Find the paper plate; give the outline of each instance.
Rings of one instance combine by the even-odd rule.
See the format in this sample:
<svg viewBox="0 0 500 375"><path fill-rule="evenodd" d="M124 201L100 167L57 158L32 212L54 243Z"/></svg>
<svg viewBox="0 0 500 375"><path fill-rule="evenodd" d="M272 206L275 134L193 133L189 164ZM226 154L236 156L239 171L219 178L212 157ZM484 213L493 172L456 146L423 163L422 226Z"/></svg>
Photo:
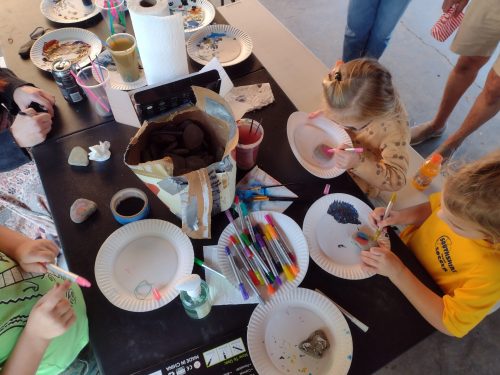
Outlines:
<svg viewBox="0 0 500 375"><path fill-rule="evenodd" d="M346 131L338 125L330 120L322 116L318 116L312 119L308 118L308 114L304 112L295 112L290 115L287 124L287 134L289 143L296 158L303 167L312 174L321 178L335 178L346 171L336 167L334 160L335 156L325 155L320 148L325 146L334 148L342 144L346 144L352 147L352 142Z"/></svg>
<svg viewBox="0 0 500 375"><path fill-rule="evenodd" d="M185 33L190 33L195 32L202 29L206 26L210 24L213 20L215 16L215 9L213 5L210 1L206 0L198 0L195 5L193 10L193 5L178 5L174 3L170 6L170 10L174 13L178 12L182 14L184 19L184 29Z"/></svg>
<svg viewBox="0 0 500 375"><path fill-rule="evenodd" d="M52 62L46 61L43 55L43 48L45 43L52 40L56 40L63 42L81 41L91 45L87 55L77 61L73 61L73 63L77 63L81 67L88 65L90 62L88 55L94 58L101 52L102 45L100 39L93 33L87 30L79 28L63 28L48 32L47 32L34 42L30 52L30 57L34 65L43 70L51 72Z"/></svg>
<svg viewBox="0 0 500 375"><path fill-rule="evenodd" d="M190 37L187 43L187 53L193 60L200 64L205 65L214 57L218 58L222 66L231 66L240 63L250 56L253 46L251 38L244 32L226 24L219 24L217 25L210 25L195 33Z"/></svg>
<svg viewBox="0 0 500 375"><path fill-rule="evenodd" d="M101 12L94 4L92 7L85 7L81 0L61 0L57 1L51 0L41 0L40 7L41 13L49 20L57 23L68 24L78 23L92 18Z"/></svg>
<svg viewBox="0 0 500 375"><path fill-rule="evenodd" d="M309 265L309 254L306 240L299 225L291 218L281 213L269 211L258 211L250 213L251 220L253 225L260 223L266 223L265 215L269 214L287 238L287 242L294 252L298 262L299 272L295 278L291 281L284 282L276 291L271 298L276 296L285 294L293 290L301 283L305 276ZM222 272L233 285L236 285L236 281L225 251L225 246L230 243L229 237L234 234L232 227L228 224L220 236L218 243L218 254L217 252L218 266ZM261 287L261 291L265 299L268 299L267 292L264 287ZM237 256L233 254L235 261L239 266L239 260ZM239 226L239 218L234 221ZM286 279L282 274L282 280ZM252 291L248 290L251 296Z"/></svg>
<svg viewBox="0 0 500 375"><path fill-rule="evenodd" d="M146 86L147 82L143 69L140 69L140 76L138 80L131 82L125 82L117 70L111 70L108 68L110 79L110 84L111 88L118 90L132 90L140 88ZM92 69L92 74L96 80L100 81L100 76L96 69Z"/></svg>
<svg viewBox="0 0 500 375"><path fill-rule="evenodd" d="M147 219L134 222L121 227L110 235L102 245L97 255L95 265L95 275L99 289L112 304L127 311L140 312L150 311L162 307L174 299L179 293L175 288L177 281L182 277L191 273L193 268L194 256L193 248L190 240L177 226L165 221L153 219ZM157 301L153 296L153 287L159 291L161 298Z"/></svg>
<svg viewBox="0 0 500 375"><path fill-rule="evenodd" d="M269 303L258 305L253 312L248 325L247 340L251 360L258 373L267 375L282 374L331 374L340 375L347 374L352 361L353 347L351 333L345 318L336 306L326 297L312 290L302 288L298 288L287 293L272 299ZM326 335L330 345L321 358L317 359L303 353L298 348L298 344L309 337L315 330L322 330Z"/></svg>
<svg viewBox="0 0 500 375"><path fill-rule="evenodd" d="M357 198L350 195L337 193L324 196L316 201L309 209L304 219L303 229L310 251L311 258L322 268L331 274L344 279L362 279L370 277L375 273L364 271L361 267L360 251L369 248L372 244L361 246L354 239L359 229L371 236L375 231L368 221L368 217L372 210L367 204Z"/></svg>

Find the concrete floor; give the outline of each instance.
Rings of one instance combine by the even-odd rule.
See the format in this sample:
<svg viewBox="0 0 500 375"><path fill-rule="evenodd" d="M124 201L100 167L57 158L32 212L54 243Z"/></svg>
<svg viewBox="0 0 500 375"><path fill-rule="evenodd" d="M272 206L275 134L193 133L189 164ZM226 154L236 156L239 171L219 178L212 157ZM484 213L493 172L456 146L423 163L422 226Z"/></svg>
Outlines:
<svg viewBox="0 0 500 375"><path fill-rule="evenodd" d="M410 116L412 125L432 118L437 108L449 73L457 58L449 49L450 40L444 43L436 42L430 35L430 28L440 15L441 1L429 0L418 0L411 3L394 33L391 43L380 61L393 73L394 81L404 101ZM434 334L377 372L376 375L413 374L500 374L500 311L486 319L467 336L462 339L451 338L439 333ZM287 28L327 65L332 65L341 55L348 0L315 0L309 1L287 0L260 0ZM463 161L473 160L498 147L500 139L500 113L467 139L454 155L453 159ZM449 119L448 128L443 137L416 147L417 151L424 156L430 154L447 135L458 128L482 87L493 61L482 69L476 81L466 93ZM498 56L498 49L493 56Z"/></svg>

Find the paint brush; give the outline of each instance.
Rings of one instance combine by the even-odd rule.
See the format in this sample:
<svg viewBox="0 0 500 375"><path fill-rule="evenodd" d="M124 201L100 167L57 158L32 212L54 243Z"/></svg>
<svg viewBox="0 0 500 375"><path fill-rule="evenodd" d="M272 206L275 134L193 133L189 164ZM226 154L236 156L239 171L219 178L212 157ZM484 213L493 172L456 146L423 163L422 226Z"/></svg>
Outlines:
<svg viewBox="0 0 500 375"><path fill-rule="evenodd" d="M250 135L252 132L254 121L254 119L251 119L251 124L249 132Z"/></svg>
<svg viewBox="0 0 500 375"><path fill-rule="evenodd" d="M343 151L359 153L363 153L364 149L360 147L350 147L348 148L342 148L344 149L338 148L325 148L324 151L329 154L332 154L336 152L337 151Z"/></svg>
<svg viewBox="0 0 500 375"><path fill-rule="evenodd" d="M397 193L393 192L395 193L392 193L390 200L385 210L384 214L382 218L382 221L386 219L389 215L394 203L395 203L397 197ZM373 237L373 241L377 241L380 236L383 228L378 227Z"/></svg>
<svg viewBox="0 0 500 375"><path fill-rule="evenodd" d="M54 274L71 281L72 282L74 282L83 287L90 287L91 283L86 279L81 276L78 275L69 271L67 271L56 265L52 263L44 263L44 264L48 271Z"/></svg>
<svg viewBox="0 0 500 375"><path fill-rule="evenodd" d="M276 196L260 195L256 195L251 198L251 201L294 201L299 198L297 197L284 197Z"/></svg>
<svg viewBox="0 0 500 375"><path fill-rule="evenodd" d="M303 184L298 182L297 182L294 182L290 183L281 184L269 185L263 185L255 186L248 188L240 189L240 188L237 190L246 191L251 191L264 189L280 187L286 187L284 186Z"/></svg>
<svg viewBox="0 0 500 375"><path fill-rule="evenodd" d="M226 277L221 273L210 267L205 264L202 260L195 257L194 259L194 263L215 274L225 279Z"/></svg>

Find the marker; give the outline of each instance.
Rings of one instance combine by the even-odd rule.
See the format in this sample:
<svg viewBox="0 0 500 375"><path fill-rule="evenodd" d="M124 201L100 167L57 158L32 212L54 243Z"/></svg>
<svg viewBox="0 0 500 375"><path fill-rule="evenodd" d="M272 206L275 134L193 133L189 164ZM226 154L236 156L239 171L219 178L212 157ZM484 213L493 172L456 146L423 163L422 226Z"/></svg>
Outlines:
<svg viewBox="0 0 500 375"><path fill-rule="evenodd" d="M212 272L218 275L223 278L227 278L223 274L208 266L201 260L195 257L194 259L194 263L202 267L207 270Z"/></svg>
<svg viewBox="0 0 500 375"><path fill-rule="evenodd" d="M231 267L237 282L238 286L238 288L240 291L244 300L248 300L249 296L243 284L231 254L231 251L227 245L225 249Z"/></svg>
<svg viewBox="0 0 500 375"><path fill-rule="evenodd" d="M74 273L65 270L52 263L44 263L44 264L48 270L49 271L54 274L62 277L73 282L74 282L83 287L90 287L91 283L86 279Z"/></svg>
<svg viewBox="0 0 500 375"><path fill-rule="evenodd" d="M382 221L386 219L389 215L395 201L397 197L397 193L392 193L390 200L387 206L383 216ZM378 227L373 237L373 241L377 241L380 236L383 228Z"/></svg>
<svg viewBox="0 0 500 375"><path fill-rule="evenodd" d="M265 218L269 225L270 224L276 234L276 239L277 237L278 242L286 251L286 253L290 259L293 263L296 263L296 258L294 253L292 249L288 246L285 235L281 230L278 225L275 224L271 216L266 214ZM272 231L270 235L273 235Z"/></svg>
<svg viewBox="0 0 500 375"><path fill-rule="evenodd" d="M265 302L258 290L255 286L251 281L246 273L244 273L242 269L239 269L240 274L252 290L254 294L258 297L259 301L264 304Z"/></svg>

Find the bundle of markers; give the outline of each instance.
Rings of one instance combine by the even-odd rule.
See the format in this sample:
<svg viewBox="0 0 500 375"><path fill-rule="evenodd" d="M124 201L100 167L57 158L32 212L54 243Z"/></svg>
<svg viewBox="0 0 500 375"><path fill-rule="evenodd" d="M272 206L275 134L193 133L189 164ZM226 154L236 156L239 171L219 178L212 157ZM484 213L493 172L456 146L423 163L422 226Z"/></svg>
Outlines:
<svg viewBox="0 0 500 375"><path fill-rule="evenodd" d="M294 280L299 272L297 261L294 253L288 244L285 236L281 229L274 222L270 215L265 216L266 223L252 223L245 204L235 197L235 207L240 219L240 225L236 224L230 210L225 211L227 217L234 233L230 237L230 243L224 248L240 291L245 300L250 298L242 280L245 280L248 285L258 297L260 301L265 302L259 290L259 286L265 286L268 296L273 295L278 287L285 282ZM238 258L241 267L237 266L233 256Z"/></svg>

